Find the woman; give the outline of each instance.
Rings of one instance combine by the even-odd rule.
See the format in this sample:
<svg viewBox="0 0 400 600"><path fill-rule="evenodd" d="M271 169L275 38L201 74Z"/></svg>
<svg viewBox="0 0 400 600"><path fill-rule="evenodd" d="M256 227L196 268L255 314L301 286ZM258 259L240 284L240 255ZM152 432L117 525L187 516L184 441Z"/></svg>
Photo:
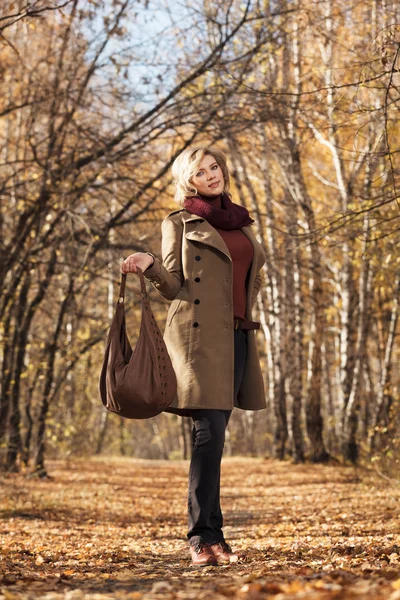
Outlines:
<svg viewBox="0 0 400 600"><path fill-rule="evenodd" d="M259 272L265 261L265 253L253 234L250 225L253 221L244 207L232 203L229 193L229 175L224 154L217 147L201 146L188 148L175 159L172 170L176 185L176 198L182 208L169 214L162 222L162 262L150 253L136 253L129 256L121 266L122 273L135 272L138 266L162 296L172 301L168 313L164 337L177 377L177 396L168 411L190 416L193 421L192 439L193 449L189 475L188 508L188 539L193 564L201 566L236 562L238 557L226 542L222 531L223 519L220 504L220 467L227 425L234 406L248 410L265 409L265 396L254 331L260 325L251 321L252 308L261 284Z"/></svg>

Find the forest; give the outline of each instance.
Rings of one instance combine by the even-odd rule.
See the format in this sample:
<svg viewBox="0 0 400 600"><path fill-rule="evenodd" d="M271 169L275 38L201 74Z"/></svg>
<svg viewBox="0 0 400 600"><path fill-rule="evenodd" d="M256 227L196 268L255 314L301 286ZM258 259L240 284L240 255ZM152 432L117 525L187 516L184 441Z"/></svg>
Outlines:
<svg viewBox="0 0 400 600"><path fill-rule="evenodd" d="M400 7L396 1L288 0L184 0L173 5L161 0L37 0L28 4L21 0L3 0L0 12L0 73L3 92L0 99L0 271L1 355L0 445L2 470L47 475L46 459L115 455L143 459L186 459L190 453L190 420L167 414L145 421L128 421L105 411L99 398L98 382L105 340L116 304L122 259L135 251L149 251L160 257L160 223L176 207L170 167L177 154L193 143L214 143L227 153L233 181L232 200L247 207L255 221L253 228L267 255L254 318L262 324L257 336L268 409L254 413L234 410L225 449L226 456L271 457L281 460L366 464L390 476L398 472L400 431L399 410L399 223L399 99ZM128 275L127 327L134 345L140 322L139 278ZM150 302L162 330L168 305L149 284Z"/></svg>
<svg viewBox="0 0 400 600"><path fill-rule="evenodd" d="M400 4L395 0L1 0L0 13L0 600L225 600L400 600L399 462L400 458L400 306ZM167 413L145 420L125 419L104 409L98 388L107 334L117 305L122 261L134 252L149 252L161 259L161 222L177 206L171 167L179 153L195 144L213 144L227 154L233 202L247 208L254 221L252 229L266 256L253 317L261 327L255 332L268 408L258 411L234 410L226 433L221 484L224 529L238 560L199 568L190 563L186 537L187 477L192 448L192 419ZM140 281L133 272L127 276L126 302L127 330L132 347L138 338L141 318ZM151 307L161 331L165 328L169 303L147 283Z"/></svg>

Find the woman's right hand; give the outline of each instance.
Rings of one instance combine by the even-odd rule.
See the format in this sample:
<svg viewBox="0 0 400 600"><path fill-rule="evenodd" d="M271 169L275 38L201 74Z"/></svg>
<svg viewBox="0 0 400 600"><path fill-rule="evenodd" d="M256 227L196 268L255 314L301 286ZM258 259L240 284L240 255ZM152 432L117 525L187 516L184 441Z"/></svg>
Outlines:
<svg viewBox="0 0 400 600"><path fill-rule="evenodd" d="M126 258L121 265L121 272L125 274L130 272L137 273L137 267L144 271L154 263L153 257L145 253L139 252L131 255Z"/></svg>

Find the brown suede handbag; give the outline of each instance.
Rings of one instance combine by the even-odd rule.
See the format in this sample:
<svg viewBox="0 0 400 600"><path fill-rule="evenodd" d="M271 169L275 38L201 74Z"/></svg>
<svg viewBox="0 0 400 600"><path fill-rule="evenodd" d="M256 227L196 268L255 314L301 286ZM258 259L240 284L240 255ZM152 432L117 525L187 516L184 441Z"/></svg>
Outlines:
<svg viewBox="0 0 400 600"><path fill-rule="evenodd" d="M132 419L144 419L156 416L164 410L169 407L176 394L177 387L176 376L161 333L151 309L142 270L138 268L137 272L140 277L142 310L140 333L133 352L126 333L125 307L124 305L125 295L126 275L122 273L119 298L113 320L108 334L99 385L102 402L107 409L121 416Z"/></svg>

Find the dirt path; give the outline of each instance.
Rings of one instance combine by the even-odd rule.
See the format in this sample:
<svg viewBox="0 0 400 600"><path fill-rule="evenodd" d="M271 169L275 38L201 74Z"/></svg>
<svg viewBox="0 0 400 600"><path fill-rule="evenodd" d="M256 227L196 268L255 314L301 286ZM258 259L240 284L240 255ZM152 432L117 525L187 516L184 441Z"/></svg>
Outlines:
<svg viewBox="0 0 400 600"><path fill-rule="evenodd" d="M199 569L191 568L186 543L186 485L187 463L103 459L99 460L49 463L52 480L43 481L10 474L3 482L1 496L0 600L42 598L46 600L67 599L203 599L223 600L230 597L243 600L340 599L363 599L400 600L400 531L399 508L400 486L353 469L328 466L296 466L271 460L228 459L223 462L222 504L225 514L225 534L235 550L243 551L243 557L237 565Z"/></svg>

